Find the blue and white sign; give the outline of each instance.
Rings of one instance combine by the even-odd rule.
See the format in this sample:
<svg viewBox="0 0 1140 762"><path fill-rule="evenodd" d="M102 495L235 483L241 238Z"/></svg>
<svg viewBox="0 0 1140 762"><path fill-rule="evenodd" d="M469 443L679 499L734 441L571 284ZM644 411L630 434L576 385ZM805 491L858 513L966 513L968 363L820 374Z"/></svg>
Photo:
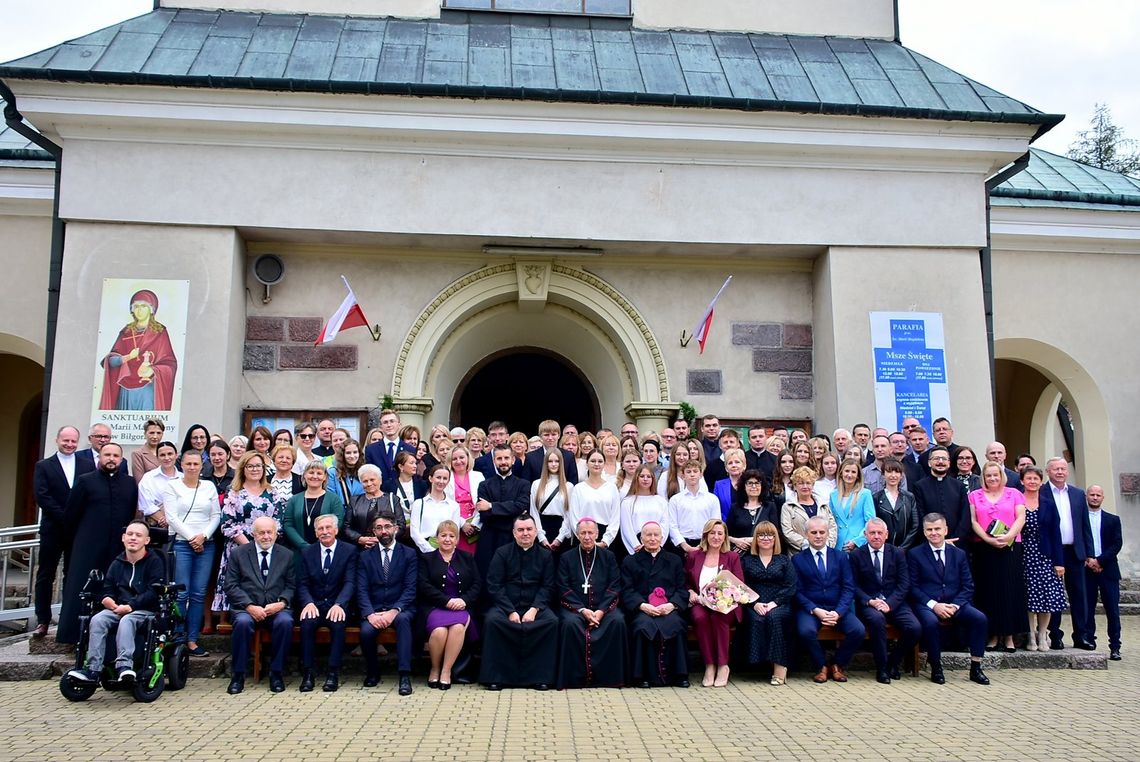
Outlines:
<svg viewBox="0 0 1140 762"><path fill-rule="evenodd" d="M900 431L903 418L916 417L929 432L934 418L951 416L945 357L945 340L942 314L909 312L871 312L870 317L875 376L875 393L878 425L892 431Z"/></svg>

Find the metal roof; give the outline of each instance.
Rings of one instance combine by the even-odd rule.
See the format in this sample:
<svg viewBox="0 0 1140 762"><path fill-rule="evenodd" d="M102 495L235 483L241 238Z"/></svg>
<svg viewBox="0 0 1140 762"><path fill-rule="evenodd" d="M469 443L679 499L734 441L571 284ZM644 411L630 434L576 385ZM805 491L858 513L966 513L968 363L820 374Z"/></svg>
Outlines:
<svg viewBox="0 0 1140 762"><path fill-rule="evenodd" d="M0 77L109 83L599 102L1018 123L1040 125L1039 135L1063 117L1042 113L891 41L847 38L632 29L630 19L444 11L440 19L417 20L175 9L158 10L0 66Z"/></svg>
<svg viewBox="0 0 1140 762"><path fill-rule="evenodd" d="M1125 207L1140 207L1140 179L1085 164L1072 159L1031 147L1029 164L1026 169L993 189L991 196L998 205L1035 206L1068 206L1074 208L1093 208L1085 205Z"/></svg>
<svg viewBox="0 0 1140 762"><path fill-rule="evenodd" d="M0 121L0 161L53 161L52 156ZM0 113L6 105L6 100L0 99Z"/></svg>

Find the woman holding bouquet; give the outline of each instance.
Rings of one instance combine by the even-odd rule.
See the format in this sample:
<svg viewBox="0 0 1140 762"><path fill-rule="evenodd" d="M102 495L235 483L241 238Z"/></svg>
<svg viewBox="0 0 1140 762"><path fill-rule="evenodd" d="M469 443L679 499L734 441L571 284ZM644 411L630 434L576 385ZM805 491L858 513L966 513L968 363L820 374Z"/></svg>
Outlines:
<svg viewBox="0 0 1140 762"><path fill-rule="evenodd" d="M791 618L791 604L796 588L796 574L790 558L782 553L777 528L774 523L763 521L757 525L752 536L750 552L741 559L745 584L756 592L758 600L748 607L748 663L755 665L768 660L773 666L771 685L782 685L786 682L788 658L788 629Z"/></svg>
<svg viewBox="0 0 1140 762"><path fill-rule="evenodd" d="M478 512L475 507L479 486L484 479L483 473L473 469L474 459L473 455L466 446L460 445L453 448L450 454L448 463L451 473L451 479L445 490L446 496L459 505L461 522L456 547L463 552L474 554L481 522Z"/></svg>
<svg viewBox="0 0 1140 762"><path fill-rule="evenodd" d="M995 650L1001 637L1006 652L1014 652L1013 635L1028 630L1027 606L1023 570L1023 553L1020 533L1026 521L1025 497L1021 492L1007 487L1004 466L989 460L982 469L983 488L969 493L972 526L974 531L970 551L975 587L973 605L987 616L990 637L986 649Z"/></svg>
<svg viewBox="0 0 1140 762"><path fill-rule="evenodd" d="M729 549L727 525L721 519L710 519L703 527L699 548L685 556L686 582L693 623L705 668L702 686L707 687L725 687L729 678L729 639L731 622L740 622L742 617L741 608L738 604L725 614L706 606L701 592L723 571L731 572L739 581L743 576L740 557Z"/></svg>

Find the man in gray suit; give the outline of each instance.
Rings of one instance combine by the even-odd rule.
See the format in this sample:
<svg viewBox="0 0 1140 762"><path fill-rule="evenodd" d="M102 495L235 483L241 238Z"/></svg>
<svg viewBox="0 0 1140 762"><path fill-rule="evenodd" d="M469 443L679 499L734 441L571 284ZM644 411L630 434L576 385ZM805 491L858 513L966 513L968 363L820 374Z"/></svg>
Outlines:
<svg viewBox="0 0 1140 762"><path fill-rule="evenodd" d="M279 527L274 519L262 516L253 522L254 541L234 549L227 565L224 583L225 592L233 613L232 650L232 677L228 689L230 695L242 693L251 644L258 627L270 627L272 634L272 658L270 668L270 691L277 693L285 690L283 675L284 664L292 638L293 620L291 605L294 592L294 567L292 551L284 547L275 545Z"/></svg>

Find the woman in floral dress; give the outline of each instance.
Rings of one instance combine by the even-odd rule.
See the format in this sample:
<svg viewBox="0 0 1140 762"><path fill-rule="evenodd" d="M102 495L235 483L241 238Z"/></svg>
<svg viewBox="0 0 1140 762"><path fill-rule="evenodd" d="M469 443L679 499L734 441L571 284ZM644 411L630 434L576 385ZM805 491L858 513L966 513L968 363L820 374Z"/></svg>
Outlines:
<svg viewBox="0 0 1140 762"><path fill-rule="evenodd" d="M235 547L252 541L253 523L259 517L268 516L276 520L280 532L280 517L271 492L266 474L267 461L259 452L251 450L243 455L238 464L233 483L222 504L221 530L226 540L220 563L217 588L211 608L216 612L227 612L229 607L224 590L224 582L229 556Z"/></svg>

